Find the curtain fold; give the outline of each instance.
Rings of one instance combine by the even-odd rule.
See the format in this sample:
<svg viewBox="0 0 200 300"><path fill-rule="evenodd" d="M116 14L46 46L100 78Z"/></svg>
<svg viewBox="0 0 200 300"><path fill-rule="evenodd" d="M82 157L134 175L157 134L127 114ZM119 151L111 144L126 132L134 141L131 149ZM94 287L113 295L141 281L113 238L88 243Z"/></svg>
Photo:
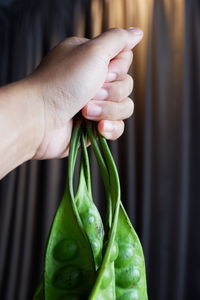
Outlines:
<svg viewBox="0 0 200 300"><path fill-rule="evenodd" d="M200 241L199 237L200 219L200 56L200 2L196 0L154 0L76 0L72 1L56 0L32 0L28 2L20 0L0 1L0 86L19 79L30 73L38 64L47 51L65 37L73 35L92 37L111 27L123 27L138 26L144 30L144 40L134 51L134 61L130 71L134 78L135 86L132 97L135 103L135 112L133 117L126 121L125 134L117 141L110 143L120 174L122 190L122 200L141 239L145 254L148 278L149 300L183 300L200 299ZM40 278L42 269L43 254L51 222L65 187L67 159L58 160L26 162L6 176L0 183L0 300L30 300ZM93 192L98 206L103 213L105 208L102 202L104 195L100 178L94 156L90 154L93 179Z"/></svg>

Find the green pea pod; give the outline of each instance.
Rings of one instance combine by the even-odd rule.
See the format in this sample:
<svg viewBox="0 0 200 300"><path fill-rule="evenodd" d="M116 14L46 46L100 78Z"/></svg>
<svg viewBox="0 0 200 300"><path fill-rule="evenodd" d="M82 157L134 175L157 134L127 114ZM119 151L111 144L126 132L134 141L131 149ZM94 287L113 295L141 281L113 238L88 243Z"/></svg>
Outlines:
<svg viewBox="0 0 200 300"><path fill-rule="evenodd" d="M141 245L137 235L122 205L120 198L120 186L118 174L113 158L105 139L99 135L99 144L96 140L97 133L96 129L92 130L91 126L88 122L87 128L87 132L100 168L107 195L107 209L106 230L104 247L102 259L102 248L104 235L103 226L100 215L92 199L90 172L89 161L84 134L79 127L74 127L71 141L68 168L67 187L63 198L58 209L51 229L46 251L45 260L45 268L44 277L35 294L33 300L82 300L86 299L91 300L147 300L147 295L145 269L144 257ZM79 176L78 190L75 196L73 189L73 177L78 148L81 136L82 153Z"/></svg>
<svg viewBox="0 0 200 300"><path fill-rule="evenodd" d="M108 300L115 299L115 273L114 266L113 253L115 248L115 238L116 234L118 217L120 201L120 188L119 179L116 167L113 159L111 154L108 149L105 156L107 167L108 167L109 177L106 176L106 182L108 177L110 180L110 192L112 207L113 216L112 221L111 227L109 233L108 240L106 244L105 254L103 258L102 263L94 286L92 290L88 299L91 300L98 300L102 299ZM97 147L94 141L95 139L95 134L92 130L90 125L88 125L88 134L93 148Z"/></svg>
<svg viewBox="0 0 200 300"><path fill-rule="evenodd" d="M81 219L84 229L92 247L96 270L98 269L101 263L102 257L102 251L104 235L104 229L100 214L94 203L92 198L91 185L90 173L89 160L86 145L85 138L82 133L81 139L82 153L80 170L79 177L78 189L75 198L77 209Z"/></svg>
<svg viewBox="0 0 200 300"><path fill-rule="evenodd" d="M120 206L116 232L115 239L115 243L112 249L112 256L115 261L115 274L116 296L111 299L123 300L135 299L142 300L147 300L147 292L146 283L145 266L144 257L141 245L138 237L129 219L121 202L120 201ZM104 181L108 181L109 173L109 166L105 163L100 151L99 151L98 155L96 155ZM110 156L110 152L105 139L99 136L100 143L103 150L104 157ZM97 146L93 144L93 148ZM104 298L106 299L110 299L112 298ZM114 208L112 205L112 209Z"/></svg>
<svg viewBox="0 0 200 300"><path fill-rule="evenodd" d="M80 134L80 129L75 126L73 130L70 149L68 168L67 185L64 196L60 204L53 222L47 246L45 257L44 284L45 300L78 300L87 299L89 293L94 283L95 277L95 267L92 250L90 244L83 228L81 220L75 204L73 189L74 156L77 151Z"/></svg>
<svg viewBox="0 0 200 300"><path fill-rule="evenodd" d="M94 258L96 271L98 269L102 259L102 251L104 234L104 230L102 221L99 213L92 199L91 182L90 170L89 161L84 134L82 134L81 137L82 155L79 176L78 190L75 196L75 201L77 208L79 214L81 219L83 228L90 242ZM43 282L42 280L35 293L33 300L44 300ZM77 155L78 147L75 147L74 152L74 157L69 158L73 161L73 168L75 168L76 157Z"/></svg>
<svg viewBox="0 0 200 300"><path fill-rule="evenodd" d="M131 299L140 300L148 300L147 293L145 267L144 257L141 244L137 235L126 213L124 208L121 203L120 208L118 222L116 237L116 242L118 246L118 256L115 262L115 269L116 291L116 300L127 300Z"/></svg>
<svg viewBox="0 0 200 300"><path fill-rule="evenodd" d="M120 207L118 221L116 236L115 240L118 247L118 255L115 261L115 269L116 291L116 299L123 300L133 299L144 300L148 299L147 294L146 279L145 264L143 252L141 244L137 235L127 215L122 203L120 203ZM99 136L100 143L104 151L104 155L110 155L109 149L105 139L101 136Z"/></svg>

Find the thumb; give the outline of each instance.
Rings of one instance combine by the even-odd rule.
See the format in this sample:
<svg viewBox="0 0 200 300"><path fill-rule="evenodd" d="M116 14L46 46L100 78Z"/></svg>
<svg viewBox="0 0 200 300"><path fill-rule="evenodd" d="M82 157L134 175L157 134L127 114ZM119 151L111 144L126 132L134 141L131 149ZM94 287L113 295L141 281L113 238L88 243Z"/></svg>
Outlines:
<svg viewBox="0 0 200 300"><path fill-rule="evenodd" d="M130 27L129 29L125 30L126 29L114 28L109 30L96 37L89 42L91 43L95 43L97 47L102 54L103 57L107 57L109 61L121 52L133 49L142 39L143 37L143 32L142 30L138 28Z"/></svg>

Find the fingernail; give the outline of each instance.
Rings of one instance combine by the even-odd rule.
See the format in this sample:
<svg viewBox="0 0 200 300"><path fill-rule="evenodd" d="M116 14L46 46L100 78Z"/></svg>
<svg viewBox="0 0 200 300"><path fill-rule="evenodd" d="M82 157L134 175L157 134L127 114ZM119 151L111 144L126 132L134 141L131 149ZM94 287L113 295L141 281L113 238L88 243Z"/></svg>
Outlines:
<svg viewBox="0 0 200 300"><path fill-rule="evenodd" d="M139 28L134 27L130 27L129 26L128 31L130 31L136 34L137 35L141 35L139 36L143 35L143 31Z"/></svg>
<svg viewBox="0 0 200 300"><path fill-rule="evenodd" d="M113 131L114 127L112 122L110 121L104 121L103 131L108 132L109 132Z"/></svg>
<svg viewBox="0 0 200 300"><path fill-rule="evenodd" d="M87 107L86 114L87 112L87 116L92 117L100 116L102 112L102 108L100 106L92 104L89 104Z"/></svg>
<svg viewBox="0 0 200 300"><path fill-rule="evenodd" d="M106 77L106 81L113 81L117 79L117 73L111 72L109 72Z"/></svg>
<svg viewBox="0 0 200 300"><path fill-rule="evenodd" d="M108 91L107 90L102 88L102 90L101 88L97 94L96 93L95 99L102 100L104 100L108 98Z"/></svg>

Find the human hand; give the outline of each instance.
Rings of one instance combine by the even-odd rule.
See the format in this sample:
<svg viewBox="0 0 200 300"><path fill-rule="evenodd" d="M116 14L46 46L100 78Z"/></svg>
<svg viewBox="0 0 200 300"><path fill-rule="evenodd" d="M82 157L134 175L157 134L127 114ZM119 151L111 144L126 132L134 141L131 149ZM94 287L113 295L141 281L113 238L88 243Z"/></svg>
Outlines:
<svg viewBox="0 0 200 300"><path fill-rule="evenodd" d="M46 159L66 156L68 153L68 148L71 135L72 125L72 118L82 109L83 116L87 119L98 121L98 130L105 138L112 139L116 139L123 133L124 127L123 120L131 116L133 112L133 101L128 97L132 91L133 85L133 80L127 73L132 61L132 53L131 49L141 40L143 35L141 30L134 28L130 30L116 29L112 29L91 40L74 37L66 39L49 52L37 69L33 72L29 78L31 85L36 87L40 99L38 113L38 121L36 125L36 131L37 145L34 157L36 159Z"/></svg>

